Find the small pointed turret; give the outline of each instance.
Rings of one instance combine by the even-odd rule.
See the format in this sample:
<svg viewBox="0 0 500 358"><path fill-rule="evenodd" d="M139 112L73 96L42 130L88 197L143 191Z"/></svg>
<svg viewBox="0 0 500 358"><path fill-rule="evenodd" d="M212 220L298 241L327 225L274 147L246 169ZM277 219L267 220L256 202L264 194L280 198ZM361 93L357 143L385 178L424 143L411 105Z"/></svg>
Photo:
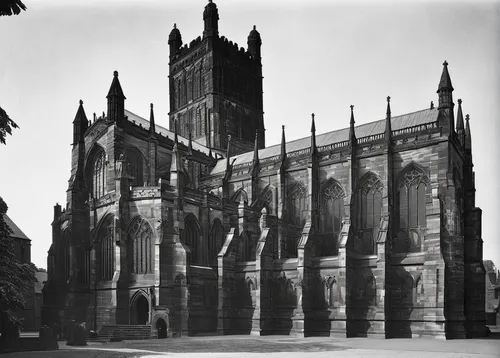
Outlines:
<svg viewBox="0 0 500 358"><path fill-rule="evenodd" d="M173 28L169 35L168 42L169 47L170 51L170 55L169 53L170 58L175 55L182 45L182 39L181 34L175 23L174 24Z"/></svg>
<svg viewBox="0 0 500 358"><path fill-rule="evenodd" d="M151 103L150 106L150 122L149 133L150 137L155 137L156 130L155 128L155 124L153 107L153 103Z"/></svg>
<svg viewBox="0 0 500 358"><path fill-rule="evenodd" d="M465 143L465 132L463 114L461 105L463 100L459 99L457 101L458 102L457 119L457 124L456 126L457 134L461 144L464 145Z"/></svg>
<svg viewBox="0 0 500 358"><path fill-rule="evenodd" d="M88 122L83 106L83 102L84 101L80 100L78 109L75 118L73 122L73 145L84 142L84 134L88 127Z"/></svg>
<svg viewBox="0 0 500 358"><path fill-rule="evenodd" d="M282 125L282 131L281 148L281 160L283 161L285 160L287 155L286 150L285 130L285 127L286 126Z"/></svg>
<svg viewBox="0 0 500 358"><path fill-rule="evenodd" d="M471 133L470 129L469 120L470 119L469 114L467 114L465 119L466 123L465 130L465 141L464 139L465 144L464 145L467 150L471 151Z"/></svg>
<svg viewBox="0 0 500 358"><path fill-rule="evenodd" d="M316 130L315 125L315 115L313 112L311 115L312 119L311 130L311 154L317 153L316 152L317 149L316 144L316 138L315 134Z"/></svg>
<svg viewBox="0 0 500 358"><path fill-rule="evenodd" d="M255 134L254 147L254 153L253 160L255 166L259 161L258 150L259 141L258 143L258 129L257 129Z"/></svg>
<svg viewBox="0 0 500 358"><path fill-rule="evenodd" d="M439 104L438 109L451 108L453 104L452 95L453 89L450 76L448 70L448 64L445 60L443 64L443 69L437 92L439 96Z"/></svg>
<svg viewBox="0 0 500 358"><path fill-rule="evenodd" d="M350 105L351 111L350 125L349 132L349 138L350 144L348 144L352 147L356 145L356 143L355 126L354 114L353 111L354 105Z"/></svg>
<svg viewBox="0 0 500 358"><path fill-rule="evenodd" d="M385 135L385 139L388 144L391 142L392 133L391 116L390 100L390 96L388 96L387 99L386 121Z"/></svg>
<svg viewBox="0 0 500 358"><path fill-rule="evenodd" d="M118 78L118 71L114 71L114 75L112 83L107 96L108 104L108 121L111 122L121 123L124 118L124 101L126 98L124 94Z"/></svg>
<svg viewBox="0 0 500 358"><path fill-rule="evenodd" d="M203 38L210 37L218 37L218 23L219 17L218 10L216 4L209 0L209 3L205 7L203 14L204 26Z"/></svg>

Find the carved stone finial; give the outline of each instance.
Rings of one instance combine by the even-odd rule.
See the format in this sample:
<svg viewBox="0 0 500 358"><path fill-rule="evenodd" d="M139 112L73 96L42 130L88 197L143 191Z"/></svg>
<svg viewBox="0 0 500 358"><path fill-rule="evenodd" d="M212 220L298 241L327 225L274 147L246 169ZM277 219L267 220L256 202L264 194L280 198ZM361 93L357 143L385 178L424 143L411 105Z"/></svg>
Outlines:
<svg viewBox="0 0 500 358"><path fill-rule="evenodd" d="M462 102L462 99L458 99L457 101L460 106Z"/></svg>
<svg viewBox="0 0 500 358"><path fill-rule="evenodd" d="M430 104L430 109L434 109L434 104L432 100Z"/></svg>
<svg viewBox="0 0 500 358"><path fill-rule="evenodd" d="M391 97L390 96L387 96L387 101L389 104Z"/></svg>
<svg viewBox="0 0 500 358"><path fill-rule="evenodd" d="M114 77L118 77L118 71L115 70L113 73Z"/></svg>
<svg viewBox="0 0 500 358"><path fill-rule="evenodd" d="M256 25L253 25L253 30L256 30Z"/></svg>
<svg viewBox="0 0 500 358"><path fill-rule="evenodd" d="M173 27L174 27L175 30L177 27L175 22Z"/></svg>
<svg viewBox="0 0 500 358"><path fill-rule="evenodd" d="M83 105L83 102L80 98L79 103L81 105Z"/></svg>
<svg viewBox="0 0 500 358"><path fill-rule="evenodd" d="M350 105L351 111L353 110L354 106L355 105Z"/></svg>
<svg viewBox="0 0 500 358"><path fill-rule="evenodd" d="M448 66L448 62L445 60L443 64L443 66Z"/></svg>
<svg viewBox="0 0 500 358"><path fill-rule="evenodd" d="M313 121L315 118L315 114L313 113L311 115Z"/></svg>

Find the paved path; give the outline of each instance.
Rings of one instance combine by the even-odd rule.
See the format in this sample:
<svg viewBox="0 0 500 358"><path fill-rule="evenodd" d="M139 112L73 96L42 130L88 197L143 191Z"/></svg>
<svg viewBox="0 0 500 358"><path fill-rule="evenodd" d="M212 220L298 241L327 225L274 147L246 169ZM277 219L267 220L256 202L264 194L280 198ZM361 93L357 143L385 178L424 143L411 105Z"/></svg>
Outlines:
<svg viewBox="0 0 500 358"><path fill-rule="evenodd" d="M449 341L423 338L411 339L398 339L344 338L324 337L294 338L287 336L269 336L265 337L249 336L216 336L212 337L197 337L156 340L115 342L106 344L98 343L91 343L86 347L69 347L60 341L60 350L44 352L22 352L3 355L3 357L42 357L106 358L137 357L147 358L166 357L181 357L185 358L200 357L245 358L285 358L302 357L306 354L308 358L345 357L367 357L371 358L386 357L410 358L417 357L433 358L438 357L450 358L461 357L500 357L500 339L453 340Z"/></svg>

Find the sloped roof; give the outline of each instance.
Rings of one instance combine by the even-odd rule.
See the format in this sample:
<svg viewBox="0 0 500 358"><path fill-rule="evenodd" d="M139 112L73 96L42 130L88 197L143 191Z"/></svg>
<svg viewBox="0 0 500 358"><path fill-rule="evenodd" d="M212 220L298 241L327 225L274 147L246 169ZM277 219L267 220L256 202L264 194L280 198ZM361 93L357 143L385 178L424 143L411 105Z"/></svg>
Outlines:
<svg viewBox="0 0 500 358"><path fill-rule="evenodd" d="M438 115L438 109L432 108L397 116L391 117L391 126L393 131L427 123L436 122ZM316 136L316 143L317 147L344 141L349 140L349 127L317 135ZM355 134L357 138L360 138L385 132L385 119L375 121L360 125L355 127ZM287 153L307 148L310 146L310 136L291 141L286 143L286 149ZM280 144L276 144L259 150L259 158L261 159L272 157L280 154ZM235 158L234 165L247 163L253 160L253 151L232 157L230 161L231 163ZM224 159L219 161L210 174L218 174L225 171L226 163Z"/></svg>
<svg viewBox="0 0 500 358"><path fill-rule="evenodd" d="M7 214L4 214L3 218L6 223L10 228L12 231L11 237L12 237L25 240L30 240L15 223L11 220Z"/></svg>
<svg viewBox="0 0 500 358"><path fill-rule="evenodd" d="M125 115L129 122L134 122L138 125L141 124L143 128L149 131L150 126L150 122L136 114L125 109ZM175 134L171 131L155 123L156 134L157 133L172 140L173 142ZM209 153L209 149L203 145L193 140L192 145L193 150L196 150L204 153L208 155ZM187 147L189 143L188 139L179 135L178 136L178 141L183 144Z"/></svg>

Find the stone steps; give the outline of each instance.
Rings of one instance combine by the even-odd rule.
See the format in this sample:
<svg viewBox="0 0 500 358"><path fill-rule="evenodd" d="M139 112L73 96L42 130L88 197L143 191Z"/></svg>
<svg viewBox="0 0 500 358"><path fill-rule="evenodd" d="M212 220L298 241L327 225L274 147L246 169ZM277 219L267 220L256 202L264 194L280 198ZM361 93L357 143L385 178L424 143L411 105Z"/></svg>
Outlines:
<svg viewBox="0 0 500 358"><path fill-rule="evenodd" d="M149 339L151 334L151 325L105 325L98 331L98 337L87 339L90 341L100 341L123 340L140 340Z"/></svg>

